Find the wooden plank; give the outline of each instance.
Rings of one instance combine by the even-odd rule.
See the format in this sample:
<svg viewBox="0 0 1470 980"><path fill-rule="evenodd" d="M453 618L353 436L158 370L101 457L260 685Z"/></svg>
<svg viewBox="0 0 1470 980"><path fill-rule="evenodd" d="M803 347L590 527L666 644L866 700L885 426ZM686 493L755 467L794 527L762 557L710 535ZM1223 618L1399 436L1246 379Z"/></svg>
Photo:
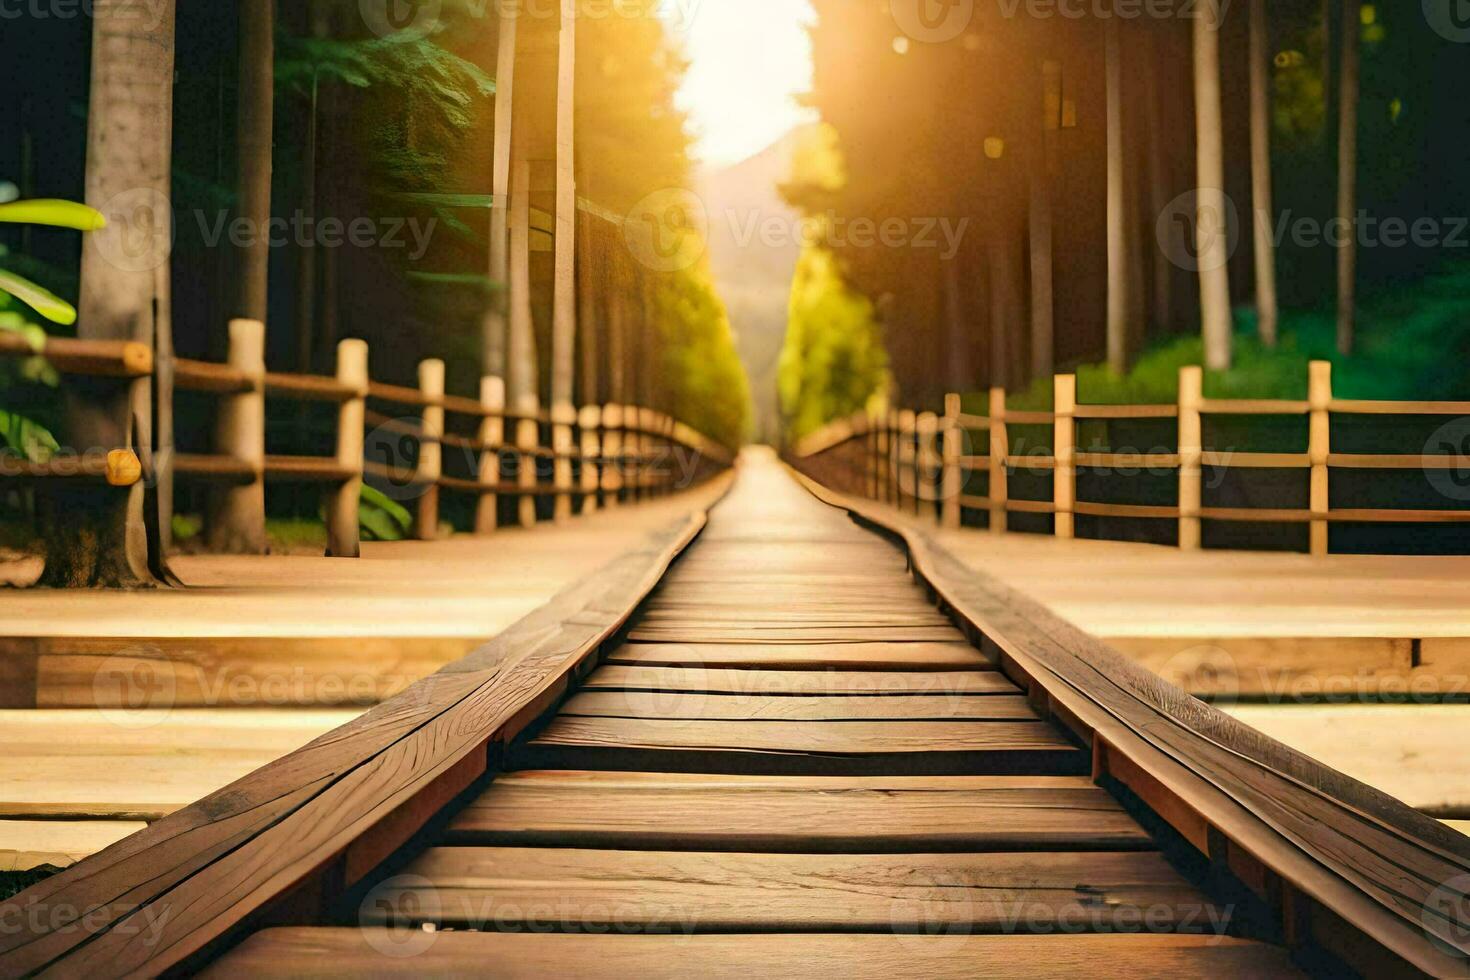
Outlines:
<svg viewBox="0 0 1470 980"><path fill-rule="evenodd" d="M566 701L558 714L567 717L756 721L824 721L935 720L968 721L1038 720L1025 697L989 696L866 696L752 697L708 695L701 693L624 692L583 692Z"/></svg>
<svg viewBox="0 0 1470 980"><path fill-rule="evenodd" d="M572 718L560 717L512 752L515 767L547 769L640 769L806 775L853 774L988 774L1009 773L1074 774L1088 770L1089 759L1048 724L1037 722L742 722Z"/></svg>
<svg viewBox="0 0 1470 980"><path fill-rule="evenodd" d="M1152 838L1105 792L1083 777L769 777L626 773L528 771L505 774L453 818L444 842L458 844L673 850L852 853L1017 850L1113 850L1152 849Z"/></svg>
<svg viewBox="0 0 1470 980"><path fill-rule="evenodd" d="M1435 890L1470 873L1470 841L1393 799L1263 736L1179 691L1019 593L962 564L921 531L892 521L879 509L806 482L816 495L902 535L917 571L953 609L1000 650L1018 675L1026 675L1071 715L1093 729L1158 786L1282 878L1360 932L1361 937L1429 974L1462 970L1464 959L1446 951L1464 947L1470 920L1456 902L1428 905ZM1324 941L1351 958L1351 944L1319 936Z"/></svg>
<svg viewBox="0 0 1470 980"><path fill-rule="evenodd" d="M1019 978L1092 975L1104 964L1110 974L1142 980L1216 980L1220 977L1284 978L1301 976L1283 949L1260 942L1214 936L1176 935L1013 935L975 936L947 931L930 936L844 934L824 935L577 935L450 932L433 934L430 941L398 929L292 928L258 932L204 975L218 978L253 977L295 980L306 962L314 975L402 977L477 975L493 963L496 980L541 980L555 976L575 976L584 980L687 980L692 976L717 980L748 980L753 977L783 977L792 980L830 980L834 977L874 980L915 975L934 980L974 980L978 977ZM384 950L404 949L406 941L413 941L414 956L384 956Z"/></svg>
<svg viewBox="0 0 1470 980"><path fill-rule="evenodd" d="M860 643L878 641L931 641L954 642L963 641L963 634L952 625L922 626L815 625L808 627L796 626L722 625L714 624L703 627L683 624L670 626L641 621L628 632L628 638L635 642L788 643Z"/></svg>
<svg viewBox="0 0 1470 980"><path fill-rule="evenodd" d="M24 820L2 819L0 823L0 872L26 871L43 866L65 867L93 854L146 827L145 822L118 820Z"/></svg>
<svg viewBox="0 0 1470 980"><path fill-rule="evenodd" d="M605 663L630 666L695 666L745 668L914 671L985 670L991 665L980 651L966 642L888 642L882 643L809 644L657 644L627 643L613 650L605 658Z"/></svg>
<svg viewBox="0 0 1470 980"><path fill-rule="evenodd" d="M71 915L49 916L40 929L0 933L0 949L7 971L30 973L46 968L80 974L158 973L200 958L243 920L325 870L356 841L392 821L394 833L406 838L418 824L402 820L403 806L425 791L441 792L445 774L473 778L470 759L485 767L487 741L513 734L520 715L619 628L706 521L701 510L656 535L597 574L573 586L472 655L342 727L15 897L16 904L74 910ZM88 929L77 929L76 918L88 915Z"/></svg>
<svg viewBox="0 0 1470 980"><path fill-rule="evenodd" d="M1010 680L994 670L925 672L834 670L824 671L742 669L693 666L683 667L605 666L593 672L583 684L583 690L701 691L752 696L785 695L929 695L1016 694L1020 691Z"/></svg>
<svg viewBox="0 0 1470 980"><path fill-rule="evenodd" d="M793 932L874 932L886 934L949 930L986 933L1020 930L1036 932L1223 932L1232 914L1189 884L1161 855L1153 852L1067 852L837 855L583 850L554 848L433 847L409 864L401 878L384 883L360 915L363 926L419 922L507 930L530 928L548 932L599 932L613 927L624 933Z"/></svg>

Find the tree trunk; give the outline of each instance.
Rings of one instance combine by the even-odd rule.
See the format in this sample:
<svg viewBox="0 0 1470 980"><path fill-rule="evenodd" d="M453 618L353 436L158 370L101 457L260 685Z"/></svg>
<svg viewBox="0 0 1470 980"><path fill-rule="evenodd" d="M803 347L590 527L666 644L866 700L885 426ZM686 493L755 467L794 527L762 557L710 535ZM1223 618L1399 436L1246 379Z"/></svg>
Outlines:
<svg viewBox="0 0 1470 980"><path fill-rule="evenodd" d="M1252 0L1250 28L1251 124L1254 247L1256 279L1256 300L1260 339L1269 348L1277 344L1278 312L1271 149L1270 44L1265 0Z"/></svg>
<svg viewBox="0 0 1470 980"><path fill-rule="evenodd" d="M1201 314L1206 366L1213 371L1230 369L1232 324L1228 267L1229 252L1223 154L1219 35L1222 25L1219 0L1202 0L1200 14L1193 22L1194 72L1197 138L1197 196L1194 228L1196 239L1196 260L1199 266Z"/></svg>
<svg viewBox="0 0 1470 980"><path fill-rule="evenodd" d="M499 19L499 40L496 69L495 122L492 170L492 192L494 199L490 219L488 272L492 290L482 321L482 376L503 379L506 375L507 318L509 303L508 216L511 172L517 32L518 17L506 13L502 7Z"/></svg>
<svg viewBox="0 0 1470 980"><path fill-rule="evenodd" d="M1149 211L1156 223L1167 209L1174 184L1170 155L1165 147L1164 93L1161 87L1160 45L1155 34L1150 31L1147 56L1144 60L1148 120L1146 138L1148 163L1149 197ZM1175 269L1162 242L1158 242L1149 250L1152 257L1152 317L1156 330L1170 333L1174 327L1173 289Z"/></svg>
<svg viewBox="0 0 1470 980"><path fill-rule="evenodd" d="M78 334L83 339L137 340L153 347L159 303L167 304L171 235L169 207L174 55L174 6L164 0L149 9L153 16L140 20L135 5L121 0L98 0L94 8L85 201L108 216L108 227L83 238ZM141 587L157 583L151 571L144 488L141 483L128 488L88 485L47 491L47 562L39 584L62 587ZM146 455L150 447L138 442L151 436L151 387L146 378L131 382L77 378L65 388L68 439L78 451L136 446Z"/></svg>
<svg viewBox="0 0 1470 980"><path fill-rule="evenodd" d="M1060 126L1061 71L1059 62L1045 61L1041 73L1041 126L1031 130L1034 140L1029 169L1028 187L1031 317L1031 377L1048 377L1053 373L1055 360L1054 241L1053 209L1054 133Z"/></svg>
<svg viewBox="0 0 1470 980"><path fill-rule="evenodd" d="M311 374L314 352L316 269L316 252L310 243L298 243L296 322L298 349L297 357L298 371ZM319 79L314 74L307 109L306 129L303 152L301 209L305 220L311 222L315 221L318 131Z"/></svg>
<svg viewBox="0 0 1470 980"><path fill-rule="evenodd" d="M946 383L951 391L966 391L975 383L970 364L970 334L960 285L961 271L959 267L964 253L962 251L947 260L941 260L945 302L946 342L943 346Z"/></svg>
<svg viewBox="0 0 1470 980"><path fill-rule="evenodd" d="M599 368L600 346L598 332L602 312L598 307L600 262L594 260L599 246L594 237L594 224L589 215L579 214L579 231L577 241L579 256L576 272L578 297L577 332L579 400L582 406L601 405L605 400L600 387L602 373Z"/></svg>
<svg viewBox="0 0 1470 980"><path fill-rule="evenodd" d="M1338 252L1337 279L1337 346L1340 354L1350 355L1354 348L1357 256L1357 130L1359 91L1361 0L1342 0L1341 32L1342 40L1338 148L1338 227L1341 237Z"/></svg>
<svg viewBox="0 0 1470 980"><path fill-rule="evenodd" d="M1119 19L1114 16L1106 19L1105 42L1107 140L1107 246L1108 268L1107 311L1107 353L1109 369L1119 376L1127 371L1129 355L1128 334L1129 284L1123 120L1123 103Z"/></svg>
<svg viewBox="0 0 1470 980"><path fill-rule="evenodd" d="M237 197L240 216L248 222L250 237L240 251L234 316L267 322L270 245L266 229L271 215L272 147L273 135L273 0L239 0L239 81L237 127Z"/></svg>

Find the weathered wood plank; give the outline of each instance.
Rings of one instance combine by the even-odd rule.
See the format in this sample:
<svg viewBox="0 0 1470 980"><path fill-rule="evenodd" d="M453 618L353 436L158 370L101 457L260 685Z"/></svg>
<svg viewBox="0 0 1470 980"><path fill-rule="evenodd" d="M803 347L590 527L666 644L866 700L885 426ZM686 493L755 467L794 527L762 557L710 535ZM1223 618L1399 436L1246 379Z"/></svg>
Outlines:
<svg viewBox="0 0 1470 980"><path fill-rule="evenodd" d="M25 973L47 968L97 975L161 971L188 962L253 913L302 883L422 792L441 792L441 778L473 779L472 758L484 769L486 742L515 733L502 730L617 630L704 523L704 512L697 512L573 587L468 658L420 682L351 723L15 897L6 907L72 909L73 916L45 916L43 929L0 934L0 953L7 971ZM89 914L89 929L76 929L76 918ZM416 828L399 824L394 831L407 836Z"/></svg>
<svg viewBox="0 0 1470 980"><path fill-rule="evenodd" d="M1083 777L773 777L530 771L505 774L454 818L445 836L448 843L666 850L840 852L1151 849L1153 840L1109 795Z"/></svg>
<svg viewBox="0 0 1470 980"><path fill-rule="evenodd" d="M1104 965L1109 974L1144 980L1210 980L1230 976L1269 978L1300 976L1282 949L1262 943L1214 936L1134 935L974 936L956 932L930 936L862 935L704 935L682 936L515 934L455 932L434 934L431 940L388 929L295 928L257 933L205 975L212 977L273 977L294 980L307 963L313 975L403 977L479 975L492 968L497 980L541 980L556 976L575 976L584 980L687 980L692 976L722 980L777 976L798 980L890 980L895 977L920 976L936 980L973 980L977 977L1016 978L1093 975ZM382 949L401 949L409 938L424 948L411 957L384 957Z"/></svg>
<svg viewBox="0 0 1470 980"><path fill-rule="evenodd" d="M977 670L992 666L980 651L967 642L906 642L811 644L770 643L764 644L627 643L609 652L603 661L608 664L636 666L665 666L748 667L774 669L875 670Z"/></svg>
<svg viewBox="0 0 1470 980"><path fill-rule="evenodd" d="M760 698L683 693L624 692L584 692L573 696L562 707L559 714L566 717L748 721L997 721L1040 720L1026 698L1019 696L823 696L801 697L776 696Z"/></svg>
<svg viewBox="0 0 1470 980"><path fill-rule="evenodd" d="M544 769L641 769L778 774L987 774L1010 773L1071 774L1087 771L1091 759L1048 724L1037 722L744 722L581 718L558 717L537 735L513 749L511 757L516 767Z"/></svg>
<svg viewBox="0 0 1470 980"><path fill-rule="evenodd" d="M1014 931L1131 932L1225 932L1232 912L1195 889L1161 855L1151 852L1071 852L841 855L583 850L555 848L435 847L410 863L401 878L384 884L363 912L362 925L421 922L508 931L526 927L549 932L639 932L691 934L697 932L873 932L886 934L957 930L973 933Z"/></svg>
<svg viewBox="0 0 1470 980"><path fill-rule="evenodd" d="M694 666L682 667L606 666L595 670L582 685L583 690L701 691L749 696L802 695L952 695L1018 694L1021 689L996 670L929 672L867 671L842 669L822 671L743 669Z"/></svg>

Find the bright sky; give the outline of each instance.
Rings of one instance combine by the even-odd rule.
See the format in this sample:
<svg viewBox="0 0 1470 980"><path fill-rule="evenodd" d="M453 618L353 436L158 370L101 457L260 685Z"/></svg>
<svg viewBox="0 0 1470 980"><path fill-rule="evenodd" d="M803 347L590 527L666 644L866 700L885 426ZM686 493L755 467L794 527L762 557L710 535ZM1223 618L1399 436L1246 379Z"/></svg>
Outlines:
<svg viewBox="0 0 1470 980"><path fill-rule="evenodd" d="M691 64L680 97L680 106L690 113L698 157L710 166L734 163L765 148L793 127L816 118L813 113L798 106L792 97L809 90L811 78L811 51L805 25L814 19L806 0L663 0L663 11L677 38L682 38Z"/></svg>

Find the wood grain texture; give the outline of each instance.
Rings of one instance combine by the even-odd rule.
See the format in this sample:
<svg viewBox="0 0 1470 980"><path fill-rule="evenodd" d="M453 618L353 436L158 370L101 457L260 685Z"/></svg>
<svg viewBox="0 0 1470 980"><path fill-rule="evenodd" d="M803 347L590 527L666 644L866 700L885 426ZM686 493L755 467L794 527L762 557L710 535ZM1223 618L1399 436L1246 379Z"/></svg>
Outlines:
<svg viewBox="0 0 1470 980"><path fill-rule="evenodd" d="M597 668L582 685L584 690L702 691L752 696L783 695L949 695L1018 694L1020 689L998 671L909 672L842 670L819 671L739 669L704 667L649 667L616 665Z"/></svg>
<svg viewBox="0 0 1470 980"><path fill-rule="evenodd" d="M387 882L362 916L361 925L381 925L417 921L508 930L518 927L555 932L594 932L616 927L619 931L686 934L716 932L850 932L907 933L955 929L973 933L1055 929L1073 932L1220 932L1228 927L1230 913L1190 885L1158 853L1072 852L839 855L581 850L556 848L436 847L409 864L400 880Z"/></svg>
<svg viewBox="0 0 1470 980"><path fill-rule="evenodd" d="M977 670L992 666L974 646L964 641L946 642L892 642L817 644L770 643L761 645L700 643L627 643L609 652L603 661L608 664L634 666L670 666L745 667L770 669L874 670Z"/></svg>
<svg viewBox="0 0 1470 980"><path fill-rule="evenodd" d="M730 721L992 721L1040 720L1026 698L1019 696L928 696L752 697L708 695L700 693L626 692L586 692L575 695L564 704L559 713L565 717Z"/></svg>
<svg viewBox="0 0 1470 980"><path fill-rule="evenodd" d="M1300 976L1281 949L1261 943L1213 936L1153 935L978 936L955 933L932 936L860 935L706 935L682 936L515 934L454 932L437 934L422 953L407 957L384 957L381 950L401 947L407 936L400 930L337 928L272 929L255 935L205 975L220 978L249 977L350 976L415 977L480 975L492 964L496 980L541 980L555 976L575 976L584 980L687 980L692 976L728 980L778 976L798 980L890 980L895 977L920 976L936 980L970 980L987 977L1033 980L1037 977L1094 975L1102 968L1112 975L1147 980L1213 980L1225 976L1268 978Z"/></svg>
<svg viewBox="0 0 1470 980"><path fill-rule="evenodd" d="M1050 725L1038 722L741 722L583 718L563 717L555 718L543 731L510 750L511 765L520 768L559 769L641 769L778 774L988 774L1017 772L1067 774L1086 772L1090 758Z"/></svg>
<svg viewBox="0 0 1470 980"><path fill-rule="evenodd" d="M486 742L616 630L703 525L706 515L698 511L559 596L468 658L422 681L349 724L15 897L15 905L92 910L92 931L77 929L73 918L50 916L45 930L0 934L0 961L8 972L27 973L47 967L97 975L161 971L189 960L251 914L301 882L447 772L464 772L463 761L478 753L482 769ZM144 923L158 921L161 911L169 913L156 933L142 929Z"/></svg>
<svg viewBox="0 0 1470 980"><path fill-rule="evenodd" d="M1150 849L1153 841L1110 796L1083 777L779 777L530 771L506 774L457 814L447 830L447 843L667 850L838 852L862 853L926 851Z"/></svg>
<svg viewBox="0 0 1470 980"><path fill-rule="evenodd" d="M886 509L835 493L805 480L816 495L903 536L917 571L955 610L1068 713L1127 756L1134 766L1223 832L1229 839L1362 933L1369 940L1428 973L1463 971L1464 957L1446 953L1448 947L1470 952L1470 905L1460 902L1428 906L1433 891L1470 874L1470 841L1395 800L1254 731L1159 679L1024 595L960 563L921 529L891 516Z"/></svg>

